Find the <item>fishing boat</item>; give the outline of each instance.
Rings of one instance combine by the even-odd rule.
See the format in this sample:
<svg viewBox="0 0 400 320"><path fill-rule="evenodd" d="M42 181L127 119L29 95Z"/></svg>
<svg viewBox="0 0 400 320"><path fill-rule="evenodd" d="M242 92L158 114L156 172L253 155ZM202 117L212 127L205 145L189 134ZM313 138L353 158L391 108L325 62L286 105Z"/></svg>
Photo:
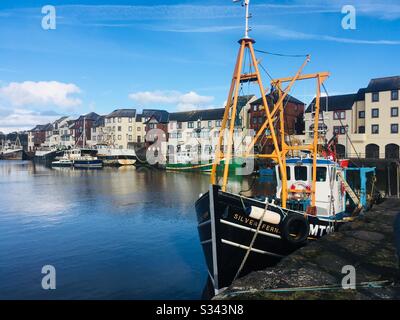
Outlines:
<svg viewBox="0 0 400 320"><path fill-rule="evenodd" d="M213 164L213 158L210 157L201 161L199 161L197 154L193 155L192 153L188 152L178 153L175 157L175 162L168 162L166 165L166 170L174 171L187 172L198 172L211 173ZM235 173L237 168L243 168L247 164L240 159L236 159L229 164L229 169L231 173ZM221 158L220 163L221 164L217 167L217 171L222 171L224 167L225 160Z"/></svg>
<svg viewBox="0 0 400 320"><path fill-rule="evenodd" d="M116 148L106 144L98 144L94 147L97 151L97 157L102 160L104 165L111 166L130 166L135 165L137 159L136 154L134 149L124 149Z"/></svg>
<svg viewBox="0 0 400 320"><path fill-rule="evenodd" d="M102 160L93 155L97 152L95 150L82 148L82 149L77 148L69 150L65 150L63 156L56 161L52 161L51 166L54 167L65 167L85 169L95 169L102 168L103 164Z"/></svg>
<svg viewBox="0 0 400 320"><path fill-rule="evenodd" d="M325 71L312 74L303 74L303 70L310 59L308 55L295 76L270 80L271 89L278 93L279 98L276 103L267 101L266 94L259 70L260 60L256 59L254 45L255 41L248 36L249 0L245 0L246 19L245 36L239 41L240 47L228 97L215 157L212 167L209 190L199 197L195 204L200 242L203 250L210 280L214 289L214 294L218 294L226 288L236 279L252 271L274 265L284 257L310 242L336 231L344 224L352 220L367 204L366 176L374 174L375 168L348 168L348 162L338 160L335 151L335 139L331 139L330 143L326 143L326 132L320 132L320 107L321 87L330 74ZM230 175L229 164L237 155L232 154L232 141L239 87L245 82L253 82L258 86L263 102L266 120L257 132L246 150L238 156L250 159L267 159L273 162L276 181L276 194L268 196L244 196L241 192L235 193L229 190L228 180ZM295 83L307 80L316 81L313 139L310 145L292 145L285 130L285 98ZM357 196L345 178L349 170L359 170L361 177L361 194ZM261 139L268 140L273 148L271 153L254 153L254 145ZM223 166L222 185L217 185L219 171L217 166ZM246 52L249 59L251 73L245 71L245 60ZM229 130L229 135L225 135L225 130Z"/></svg>
<svg viewBox="0 0 400 320"><path fill-rule="evenodd" d="M3 140L2 145L2 146L0 150L0 159L3 160L22 160L24 155L24 151L22 147L18 136L17 136L16 141L12 144L9 140L5 143Z"/></svg>

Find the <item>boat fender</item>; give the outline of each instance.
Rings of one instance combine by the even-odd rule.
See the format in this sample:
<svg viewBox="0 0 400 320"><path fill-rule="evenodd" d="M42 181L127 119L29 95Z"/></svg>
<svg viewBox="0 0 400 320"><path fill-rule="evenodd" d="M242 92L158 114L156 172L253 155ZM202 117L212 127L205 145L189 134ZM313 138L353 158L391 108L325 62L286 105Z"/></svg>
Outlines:
<svg viewBox="0 0 400 320"><path fill-rule="evenodd" d="M277 225L281 222L281 215L273 211L267 209L264 215L264 208L256 207L257 206L252 206L248 208L249 216L254 219L260 220L263 216L263 221L269 223Z"/></svg>
<svg viewBox="0 0 400 320"><path fill-rule="evenodd" d="M310 226L308 220L303 215L297 214L293 214L287 216L282 222L282 228L281 226L282 234L282 238L289 243L295 245L299 245L304 243L307 239L309 235Z"/></svg>

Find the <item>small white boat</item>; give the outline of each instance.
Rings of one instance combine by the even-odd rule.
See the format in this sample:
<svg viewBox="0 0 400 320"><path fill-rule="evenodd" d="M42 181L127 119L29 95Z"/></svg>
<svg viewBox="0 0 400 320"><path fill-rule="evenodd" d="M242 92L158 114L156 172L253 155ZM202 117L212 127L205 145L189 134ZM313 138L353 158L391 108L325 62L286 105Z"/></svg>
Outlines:
<svg viewBox="0 0 400 320"><path fill-rule="evenodd" d="M89 154L85 154L82 149L73 149L65 151L63 157L56 161L52 161L52 167L71 167L85 169L92 169L102 168L103 164L102 160L96 157Z"/></svg>
<svg viewBox="0 0 400 320"><path fill-rule="evenodd" d="M135 150L131 149L124 149L114 148L108 145L104 144L99 144L94 147L98 150L97 157L103 161L104 165L115 166L127 166L136 164L137 159L136 155Z"/></svg>
<svg viewBox="0 0 400 320"><path fill-rule="evenodd" d="M65 158L63 158L57 161L53 161L51 165L53 167L73 167L73 161L69 159Z"/></svg>

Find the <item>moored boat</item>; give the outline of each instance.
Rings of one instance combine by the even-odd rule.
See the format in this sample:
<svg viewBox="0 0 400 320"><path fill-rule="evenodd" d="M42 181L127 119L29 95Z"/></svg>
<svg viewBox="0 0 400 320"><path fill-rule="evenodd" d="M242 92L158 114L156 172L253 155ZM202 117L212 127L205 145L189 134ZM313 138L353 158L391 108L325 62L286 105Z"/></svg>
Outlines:
<svg viewBox="0 0 400 320"><path fill-rule="evenodd" d="M126 166L135 165L137 159L136 154L134 149L124 149L114 148L108 145L99 144L95 146L97 151L97 155L98 159L102 160L104 165L111 166Z"/></svg>
<svg viewBox="0 0 400 320"><path fill-rule="evenodd" d="M51 163L52 167L67 167L83 169L95 169L102 168L103 164L102 160L93 155L97 151L90 149L81 149L75 148L77 149L65 150L63 156L57 160Z"/></svg>
<svg viewBox="0 0 400 320"><path fill-rule="evenodd" d="M3 140L2 145L0 151L0 160L23 160L24 156L24 152L23 147L22 147L18 136L17 136L16 140L13 144L9 141L5 143Z"/></svg>
<svg viewBox="0 0 400 320"><path fill-rule="evenodd" d="M202 246L208 270L209 278L217 295L236 279L254 270L258 270L275 264L281 259L299 248L328 234L337 231L341 225L350 221L364 208L370 207L367 201L366 173L374 174L376 168L347 168L348 163L339 161L335 151L336 135L327 143L326 132L320 132L320 106L321 88L329 73L302 74L303 69L310 59L309 55L294 77L288 77L271 80L271 92L277 93L278 99L272 103L267 100L259 70L261 63L256 57L253 45L255 41L248 36L249 0L245 0L246 18L245 36L239 41L240 47L222 124L214 162L212 166L209 190L198 199L195 204L200 242ZM305 80L316 80L317 88L315 97L314 122L311 144L291 144L289 135L285 131L285 99L295 82ZM233 155L233 130L226 136L225 129L234 127L239 88L243 82L254 82L258 84L265 113L265 120L248 146L246 151L238 155ZM229 165L234 157L243 157L249 159L268 159L274 163L276 182L276 192L272 195L260 197L256 195L246 197L239 193L230 192L228 183L230 171ZM348 170L360 170L360 195L356 195L345 178ZM272 150L254 154L254 145L268 140ZM252 74L245 72L243 63L247 50L250 57L249 68ZM222 184L217 186L219 168L223 159ZM284 83L288 83L287 87L283 90Z"/></svg>

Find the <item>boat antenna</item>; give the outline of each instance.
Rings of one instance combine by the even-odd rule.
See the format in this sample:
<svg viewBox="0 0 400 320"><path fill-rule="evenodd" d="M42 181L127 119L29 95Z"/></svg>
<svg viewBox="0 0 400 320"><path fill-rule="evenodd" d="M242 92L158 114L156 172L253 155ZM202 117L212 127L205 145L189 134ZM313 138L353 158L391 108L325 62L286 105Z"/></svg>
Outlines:
<svg viewBox="0 0 400 320"><path fill-rule="evenodd" d="M244 37L245 39L249 39L249 35L248 34L251 30L251 28L249 26L249 20L252 16L250 12L249 14L249 10L250 0L233 0L234 4L235 3L241 2L243 7L245 7L245 33Z"/></svg>

